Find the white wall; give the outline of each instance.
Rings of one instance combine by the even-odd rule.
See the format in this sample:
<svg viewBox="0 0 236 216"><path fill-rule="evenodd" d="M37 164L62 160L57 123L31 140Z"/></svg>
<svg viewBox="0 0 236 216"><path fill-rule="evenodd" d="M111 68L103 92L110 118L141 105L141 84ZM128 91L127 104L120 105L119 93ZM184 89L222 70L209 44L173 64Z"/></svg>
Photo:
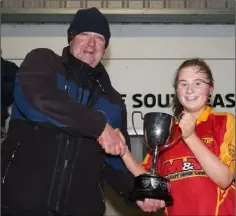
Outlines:
<svg viewBox="0 0 236 216"><path fill-rule="evenodd" d="M150 105L156 101L152 100L155 96L161 98L161 103L166 103L165 98L173 92L172 84L174 73L181 62L187 58L194 57L200 57L206 59L212 70L215 80L215 94L218 95L213 97L216 111L224 111L235 112L235 27L231 25L129 25L112 25L111 30L113 36L103 61L110 75L113 84L122 94L126 94L125 100L127 105L129 132L133 133L131 122L131 116L132 112L138 110L144 113L154 111L159 111L170 112L170 108L161 108L159 103L154 104L152 108L149 108L144 105L138 108L132 107L137 104L132 97L138 93L142 94L141 100L143 101L147 94L152 94L146 102ZM67 25L2 25L1 28L2 37L1 44L4 57L17 63L20 64L27 53L31 50L38 47L45 47L53 49L56 53L60 54L63 47L67 45L66 33ZM107 201L107 216L116 215L121 215L126 216L137 215L137 212L130 211L125 207L116 199L110 199L114 201ZM136 138L132 144L133 153L138 160L142 160L142 150L141 145ZM141 132L142 124L139 115L135 119L137 129ZM232 102L226 99L228 94L232 94L233 106ZM114 208L114 202L118 207Z"/></svg>
<svg viewBox="0 0 236 216"><path fill-rule="evenodd" d="M107 51L103 61L110 75L113 84L121 93L126 95L124 98L126 102L128 111L128 125L130 134L133 134L131 122L131 115L133 111L141 110L144 113L152 111L156 111L171 112L169 108L161 108L160 105L166 103L166 99L173 93L172 84L173 78L175 71L182 61L191 57L200 57L206 59L212 69L215 80L215 94L212 98L216 110L234 112L235 107L235 28L233 25L111 25L112 37L109 48ZM67 40L66 35L67 25L2 25L2 48L4 57L20 64L25 55L31 50L37 47L45 47L53 49L56 53L60 54L63 47L67 45ZM140 98L142 104L139 108L134 106L140 104L132 98L136 94L143 94ZM141 132L142 123L138 115L135 119L137 129ZM144 99L150 105L150 108L145 106ZM162 101L158 103L158 98Z"/></svg>

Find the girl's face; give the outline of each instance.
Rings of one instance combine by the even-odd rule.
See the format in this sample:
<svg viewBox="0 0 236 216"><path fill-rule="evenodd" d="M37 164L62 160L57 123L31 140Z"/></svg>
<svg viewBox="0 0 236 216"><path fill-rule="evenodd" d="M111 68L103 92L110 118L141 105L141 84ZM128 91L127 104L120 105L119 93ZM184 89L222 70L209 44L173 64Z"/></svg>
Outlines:
<svg viewBox="0 0 236 216"><path fill-rule="evenodd" d="M211 80L209 80L204 72L199 71L198 67L190 66L188 67L182 68L179 72L179 77L178 77L176 90L177 96L185 111L189 112L193 114L197 117L205 108L208 102L208 98L211 93L212 93L213 89L213 87L209 84Z"/></svg>

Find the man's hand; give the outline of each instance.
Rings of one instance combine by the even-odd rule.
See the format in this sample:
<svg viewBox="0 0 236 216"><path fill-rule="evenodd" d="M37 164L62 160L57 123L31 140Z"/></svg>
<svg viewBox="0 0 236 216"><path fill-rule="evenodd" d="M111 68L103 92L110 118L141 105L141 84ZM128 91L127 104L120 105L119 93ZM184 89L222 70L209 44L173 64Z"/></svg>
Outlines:
<svg viewBox="0 0 236 216"><path fill-rule="evenodd" d="M147 212L156 212L160 209L165 207L165 202L163 200L149 199L147 198L143 201L136 201L137 205L139 206L142 211Z"/></svg>
<svg viewBox="0 0 236 216"><path fill-rule="evenodd" d="M122 138L109 124L106 124L106 126L103 132L98 139L98 141L106 153L113 155L122 155L125 153L126 147L125 141Z"/></svg>

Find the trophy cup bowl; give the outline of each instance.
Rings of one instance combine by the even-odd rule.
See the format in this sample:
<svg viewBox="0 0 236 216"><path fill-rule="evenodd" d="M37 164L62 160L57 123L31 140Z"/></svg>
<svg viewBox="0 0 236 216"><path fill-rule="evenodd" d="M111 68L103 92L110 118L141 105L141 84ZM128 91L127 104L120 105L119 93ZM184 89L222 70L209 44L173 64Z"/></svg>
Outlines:
<svg viewBox="0 0 236 216"><path fill-rule="evenodd" d="M169 180L164 177L160 176L156 171L157 164L157 160L159 152L167 146L171 146L169 141L172 135L175 121L174 117L166 113L156 112L151 112L144 115L143 121L143 125L144 143L153 151L152 162L152 167L147 173L140 175L135 178L135 184L133 192L131 194L131 199L136 200L142 200L146 198L150 198L164 200L166 203L166 205L171 205L173 202L172 196L170 194L170 184ZM136 132L135 128L133 122L134 131ZM141 112L136 111L137 114ZM132 123L133 121L133 116L132 118Z"/></svg>

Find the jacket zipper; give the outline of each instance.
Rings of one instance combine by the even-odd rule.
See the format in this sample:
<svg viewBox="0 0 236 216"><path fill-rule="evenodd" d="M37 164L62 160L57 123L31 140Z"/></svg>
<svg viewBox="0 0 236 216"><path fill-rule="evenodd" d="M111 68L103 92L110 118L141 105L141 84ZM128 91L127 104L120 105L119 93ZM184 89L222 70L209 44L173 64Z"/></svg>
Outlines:
<svg viewBox="0 0 236 216"><path fill-rule="evenodd" d="M100 191L102 197L102 201L105 202L104 197L104 192L101 186L100 182L98 183Z"/></svg>
<svg viewBox="0 0 236 216"><path fill-rule="evenodd" d="M61 207L61 203L62 189L64 188L62 188L64 184L63 185L64 181L64 178L63 178L65 174L65 172L68 166L68 159L64 157L63 161L63 165L62 172L60 178L59 188L59 192L58 194L59 198L56 205L56 210L59 211ZM66 143L65 151L67 150L69 143L69 139L67 136Z"/></svg>
<svg viewBox="0 0 236 216"><path fill-rule="evenodd" d="M16 153L17 150L20 145L20 142L17 142L17 144L13 151L13 153L12 153L10 161L9 161L5 170L4 176L3 176L1 180L3 185L5 182L5 180L10 169L10 167L11 167L15 157Z"/></svg>

